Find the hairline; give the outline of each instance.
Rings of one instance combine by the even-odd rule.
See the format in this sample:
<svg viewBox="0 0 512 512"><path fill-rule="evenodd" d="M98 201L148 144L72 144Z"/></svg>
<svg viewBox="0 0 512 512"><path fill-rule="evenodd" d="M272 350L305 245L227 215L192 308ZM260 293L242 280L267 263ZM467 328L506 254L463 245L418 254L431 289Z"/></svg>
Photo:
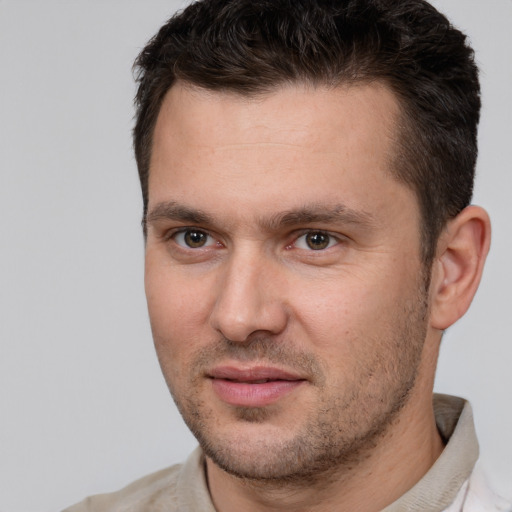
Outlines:
<svg viewBox="0 0 512 512"><path fill-rule="evenodd" d="M419 214L419 231L421 259L428 270L433 260L438 239L441 231L439 226L434 236L429 233L426 215L421 199L421 192L414 184L405 178L405 173L400 169L404 165L416 165L409 153L411 142L416 142L416 137L411 134L417 132L410 112L407 108L406 100L398 94L388 78L362 74L358 76L342 76L330 81L305 77L290 79L277 80L273 83L251 90L241 90L231 86L211 86L199 83L176 75L172 83L161 96L149 132L148 154L146 158L147 175L146 180L146 202L143 213L142 226L146 237L146 223L147 209L149 202L149 182L154 140L154 134L163 104L170 91L179 86L188 91L231 96L237 99L257 100L273 94L286 87L304 87L313 90L321 88L332 90L343 88L348 89L366 85L377 84L387 89L395 99L397 110L392 121L391 140L391 150L387 157L385 169L388 175L411 190L415 196ZM448 219L444 219L445 225Z"/></svg>

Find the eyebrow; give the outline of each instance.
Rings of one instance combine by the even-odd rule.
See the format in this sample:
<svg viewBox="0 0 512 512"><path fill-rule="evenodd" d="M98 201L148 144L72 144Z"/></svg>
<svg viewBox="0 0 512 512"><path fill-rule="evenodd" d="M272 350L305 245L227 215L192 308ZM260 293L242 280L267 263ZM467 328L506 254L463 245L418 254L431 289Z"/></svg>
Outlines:
<svg viewBox="0 0 512 512"><path fill-rule="evenodd" d="M374 223L374 217L368 212L361 210L356 210L341 204L329 205L331 204L319 204L315 203L279 213L267 219L262 219L259 223L269 230L274 230L280 227L286 227L319 223L334 224L343 224L356 225L368 228Z"/></svg>
<svg viewBox="0 0 512 512"><path fill-rule="evenodd" d="M267 231L276 231L280 228L319 223L332 224L341 224L359 226L363 228L369 228L376 222L373 215L363 210L356 210L341 204L321 204L315 203L277 213L267 218L262 217L258 220L258 224ZM163 220L171 220L198 225L211 226L216 224L213 216L199 209L192 208L181 204L175 201L160 202L152 208L142 221L145 230L149 224Z"/></svg>
<svg viewBox="0 0 512 512"><path fill-rule="evenodd" d="M182 205L175 201L159 202L143 219L143 225L146 226L150 223L156 222L162 220L172 220L181 221L186 223L210 225L214 223L212 217L208 214L200 210Z"/></svg>

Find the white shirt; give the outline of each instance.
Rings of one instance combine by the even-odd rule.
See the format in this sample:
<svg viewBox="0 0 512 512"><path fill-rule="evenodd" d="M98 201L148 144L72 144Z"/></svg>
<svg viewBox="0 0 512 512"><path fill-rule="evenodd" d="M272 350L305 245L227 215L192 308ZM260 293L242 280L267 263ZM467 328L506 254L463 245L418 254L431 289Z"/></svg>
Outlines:
<svg viewBox="0 0 512 512"><path fill-rule="evenodd" d="M498 496L491 490L481 469L477 464L468 480L464 483L457 496L454 502L442 512L508 512L512 511L512 504L508 503L503 499Z"/></svg>

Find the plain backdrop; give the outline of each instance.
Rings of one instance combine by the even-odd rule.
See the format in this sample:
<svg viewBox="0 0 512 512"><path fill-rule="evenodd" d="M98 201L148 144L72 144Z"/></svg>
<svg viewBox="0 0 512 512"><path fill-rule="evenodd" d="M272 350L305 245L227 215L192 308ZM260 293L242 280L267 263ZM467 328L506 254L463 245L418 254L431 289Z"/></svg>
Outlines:
<svg viewBox="0 0 512 512"><path fill-rule="evenodd" d="M130 67L139 50L169 16L185 3L176 1L60 1L0 0L0 370L0 512L56 511L93 493L115 490L141 475L182 460L196 444L173 405L154 355L143 291L143 243L140 226L141 202L131 143L133 82ZM435 389L469 398L473 405L484 465L497 491L512 498L511 317L512 264L511 135L512 113L512 0L438 0L434 3L471 37L481 69L484 106L480 134L480 152L475 202L486 206L493 220L494 238L482 286L467 316L444 337Z"/></svg>

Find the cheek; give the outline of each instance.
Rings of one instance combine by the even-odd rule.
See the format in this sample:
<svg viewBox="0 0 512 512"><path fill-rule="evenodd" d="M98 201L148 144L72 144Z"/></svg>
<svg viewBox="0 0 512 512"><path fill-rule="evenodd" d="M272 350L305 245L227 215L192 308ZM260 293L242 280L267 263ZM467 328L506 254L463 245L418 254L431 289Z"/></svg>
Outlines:
<svg viewBox="0 0 512 512"><path fill-rule="evenodd" d="M397 280L377 279L364 279L359 275L345 276L341 280L331 279L322 286L310 286L307 294L295 295L294 314L307 342L311 343L328 366L336 363L345 368L352 367L378 347L379 340L393 330L399 299L404 292Z"/></svg>
<svg viewBox="0 0 512 512"><path fill-rule="evenodd" d="M155 345L160 359L164 358L180 359L197 349L204 337L204 331L208 323L209 313L209 301L206 283L190 279L171 269L154 266L147 260L145 276L145 285L148 309Z"/></svg>
<svg viewBox="0 0 512 512"><path fill-rule="evenodd" d="M344 332L348 334L360 325L365 323L364 320L375 316L379 310L379 305L376 299L377 294L374 287L369 287L367 283L360 281L352 283L347 279L331 279L327 282L317 283L312 287L310 282L307 293L293 294L296 298L294 307L297 316L311 331L327 341L333 337Z"/></svg>

